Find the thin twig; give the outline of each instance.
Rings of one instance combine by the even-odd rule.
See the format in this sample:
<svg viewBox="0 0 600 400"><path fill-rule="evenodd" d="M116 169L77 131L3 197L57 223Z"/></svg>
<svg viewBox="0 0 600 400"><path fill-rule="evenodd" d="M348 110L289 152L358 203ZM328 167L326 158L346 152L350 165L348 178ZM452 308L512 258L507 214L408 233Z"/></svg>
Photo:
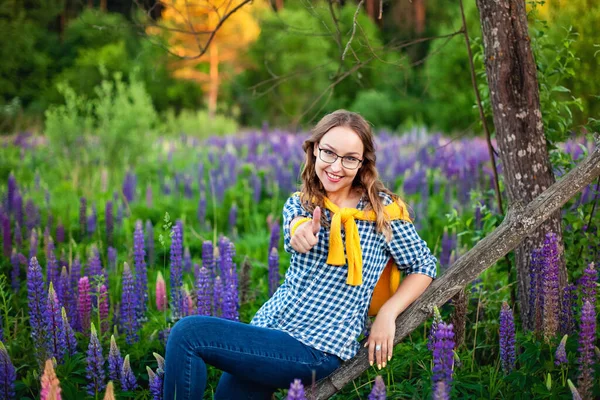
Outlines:
<svg viewBox="0 0 600 400"><path fill-rule="evenodd" d="M364 1L365 0L360 0L360 1L355 12L353 20L353 24L351 36L348 41L344 50L342 54L341 59L343 61L349 48L350 47L355 35L357 22L357 17L360 10Z"/></svg>

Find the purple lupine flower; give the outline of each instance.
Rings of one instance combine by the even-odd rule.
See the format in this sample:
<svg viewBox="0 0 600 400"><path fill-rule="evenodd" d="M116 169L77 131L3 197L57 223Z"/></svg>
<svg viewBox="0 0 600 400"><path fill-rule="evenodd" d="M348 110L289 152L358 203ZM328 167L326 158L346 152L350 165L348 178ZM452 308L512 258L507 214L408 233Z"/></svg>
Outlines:
<svg viewBox="0 0 600 400"><path fill-rule="evenodd" d="M577 389L570 379L567 379L567 382L570 390L572 394L572 400L582 400L582 398Z"/></svg>
<svg viewBox="0 0 600 400"><path fill-rule="evenodd" d="M110 349L108 358L108 362L109 380L117 382L121 380L122 372L123 359L115 339L114 335L111 335L110 344Z"/></svg>
<svg viewBox="0 0 600 400"><path fill-rule="evenodd" d="M530 285L529 308L529 320L532 321L533 326L532 327L534 331L541 332L543 323L543 289L542 284L543 274L542 249L533 249L530 256L531 257L530 266Z"/></svg>
<svg viewBox="0 0 600 400"><path fill-rule="evenodd" d="M15 398L15 390L14 386L16 378L16 371L5 346L1 341L0 343L0 399L7 400Z"/></svg>
<svg viewBox="0 0 600 400"><path fill-rule="evenodd" d="M29 257L30 259L35 256L37 255L38 243L38 235L36 230L32 228L32 229L28 230L31 232L30 241L30 248Z"/></svg>
<svg viewBox="0 0 600 400"><path fill-rule="evenodd" d="M12 171L9 175L7 185L7 191L6 208L9 213L12 209L13 199L17 190L18 190L18 186L16 180Z"/></svg>
<svg viewBox="0 0 600 400"><path fill-rule="evenodd" d="M153 201L152 200L152 188L150 184L148 182L146 190L146 207L151 210Z"/></svg>
<svg viewBox="0 0 600 400"><path fill-rule="evenodd" d="M18 292L20 287L20 267L22 259L24 256L16 251L14 248L11 257L11 263L12 267L11 274L11 286L14 292Z"/></svg>
<svg viewBox="0 0 600 400"><path fill-rule="evenodd" d="M185 246L183 258L183 273L187 273L191 272L192 268L192 264L191 254L189 248L189 246Z"/></svg>
<svg viewBox="0 0 600 400"><path fill-rule="evenodd" d="M445 269L450 268L450 259L452 252L456 249L458 240L455 231L451 235L445 229L441 241L440 265Z"/></svg>
<svg viewBox="0 0 600 400"><path fill-rule="evenodd" d="M104 275L102 271L102 263L98 249L94 246L89 257L87 267L85 273L90 279L90 284L92 288L92 293L96 295L96 286L104 281ZM97 303L94 301L95 305Z"/></svg>
<svg viewBox="0 0 600 400"><path fill-rule="evenodd" d="M83 239L87 231L86 227L87 219L87 201L85 197L81 197L80 200L79 216L80 234L80 239Z"/></svg>
<svg viewBox="0 0 600 400"><path fill-rule="evenodd" d="M290 385L290 387L288 391L286 399L289 400L305 400L307 399L305 394L304 387L300 379L294 379L294 380Z"/></svg>
<svg viewBox="0 0 600 400"><path fill-rule="evenodd" d="M203 192L202 192L199 199L197 210L197 216L201 229L204 229L206 225L206 213L207 203L206 198Z"/></svg>
<svg viewBox="0 0 600 400"><path fill-rule="evenodd" d="M385 400L386 398L386 388L383 379L379 374L375 379L375 383L368 397L368 400Z"/></svg>
<svg viewBox="0 0 600 400"><path fill-rule="evenodd" d="M47 256L48 256L46 265L47 283L52 283L57 284L60 276L59 273L59 267L57 259L55 255L55 251L54 244L51 238L49 238L47 249Z"/></svg>
<svg viewBox="0 0 600 400"><path fill-rule="evenodd" d="M31 199L29 199L26 204L25 208L26 220L25 225L27 229L27 232L31 232L31 230L35 228L39 223L39 212L37 208Z"/></svg>
<svg viewBox="0 0 600 400"><path fill-rule="evenodd" d="M504 372L506 374L510 373L514 367L516 358L515 347L515 334L514 317L512 311L507 302L503 302L500 314L500 330L499 334L500 342L500 353L501 365Z"/></svg>
<svg viewBox="0 0 600 400"><path fill-rule="evenodd" d="M88 380L88 384L86 386L88 395L95 396L105 389L105 385L104 358L102 354L102 347L97 335L95 326L92 322L91 327L91 333L87 353L87 361L86 376Z"/></svg>
<svg viewBox="0 0 600 400"><path fill-rule="evenodd" d="M588 301L594 306L596 305L596 289L598 277L597 276L597 271L595 270L594 263L590 263L579 280L579 285L581 296L582 304Z"/></svg>
<svg viewBox="0 0 600 400"><path fill-rule="evenodd" d="M71 356L77 353L77 343L74 331L70 324L68 320L66 311L63 306L61 309L61 315L64 329L65 333L65 337L67 353Z"/></svg>
<svg viewBox="0 0 600 400"><path fill-rule="evenodd" d="M440 382L444 382L446 393L449 395L451 389L453 365L454 334L453 329L453 325L440 322L437 326L435 333L433 347L433 374L432 378L433 384L433 393L439 392L438 387Z"/></svg>
<svg viewBox="0 0 600 400"><path fill-rule="evenodd" d="M13 199L13 212L15 224L22 225L23 225L24 221L23 206L23 199L19 191L17 191L14 198Z"/></svg>
<svg viewBox="0 0 600 400"><path fill-rule="evenodd" d="M189 296L189 292L186 284L182 290L181 309L181 318L182 318L191 314L192 310L192 306L188 300Z"/></svg>
<svg viewBox="0 0 600 400"><path fill-rule="evenodd" d="M547 233L542 250L543 258L543 289L544 305L543 309L544 319L544 337L547 342L556 335L558 325L559 303L559 287L558 276L559 258L558 243L556 234L552 233Z"/></svg>
<svg viewBox="0 0 600 400"><path fill-rule="evenodd" d="M129 203L133 202L135 198L137 179L135 173L129 170L126 175L122 190L123 194L127 201Z"/></svg>
<svg viewBox="0 0 600 400"><path fill-rule="evenodd" d="M135 291L137 300L136 317L139 321L143 321L146 317L148 297L147 269L145 259L144 234L141 220L137 220L134 235L134 255L135 277Z"/></svg>
<svg viewBox="0 0 600 400"><path fill-rule="evenodd" d="M565 334L559 344L559 345L556 350L555 355L555 365L558 366L566 366L568 363L568 361L565 347L568 336L568 335Z"/></svg>
<svg viewBox="0 0 600 400"><path fill-rule="evenodd" d="M38 362L42 365L47 356L49 340L49 334L47 330L47 297L41 269L36 257L32 257L27 272L27 284L28 296L29 318L31 329L31 333Z"/></svg>
<svg viewBox="0 0 600 400"><path fill-rule="evenodd" d="M280 279L279 264L279 257L277 249L273 247L270 252L268 260L268 265L269 287L269 296L272 296L278 288Z"/></svg>
<svg viewBox="0 0 600 400"><path fill-rule="evenodd" d="M444 381L439 381L435 387L435 390L432 395L432 400L450 400L449 392L446 387L446 385Z"/></svg>
<svg viewBox="0 0 600 400"><path fill-rule="evenodd" d="M126 355L122 365L121 383L123 391L134 391L137 387L137 381L133 372L131 368L129 359L129 355Z"/></svg>
<svg viewBox="0 0 600 400"><path fill-rule="evenodd" d="M114 271L116 270L117 262L117 250L113 247L109 246L107 250L108 268L109 271Z"/></svg>
<svg viewBox="0 0 600 400"><path fill-rule="evenodd" d="M108 291L106 285L102 284L99 289L98 302L98 309L100 321L100 336L109 331L110 327L109 314L109 296Z"/></svg>
<svg viewBox="0 0 600 400"><path fill-rule="evenodd" d="M430 351L433 351L434 341L435 343L435 336L437 329L438 325L442 322L442 319L441 314L439 310L435 305L434 307L434 312L433 319L428 338L428 341L427 346Z"/></svg>
<svg viewBox="0 0 600 400"><path fill-rule="evenodd" d="M97 210L95 204L91 206L91 212L87 219L87 226L86 224L87 233L89 237L93 237L94 234L96 230L97 222Z"/></svg>
<svg viewBox="0 0 600 400"><path fill-rule="evenodd" d="M233 203L230 208L228 220L229 224L229 228L231 232L235 232L235 230L237 223L237 215L238 211L236 203Z"/></svg>
<svg viewBox="0 0 600 400"><path fill-rule="evenodd" d="M214 251L212 242L208 240L203 242L202 249L202 264L204 268L206 268L209 273L210 279L213 282L216 276L215 266Z"/></svg>
<svg viewBox="0 0 600 400"><path fill-rule="evenodd" d="M67 271L67 267L63 266L61 272L60 277L56 285L56 292L59 303L61 307L66 305L68 301L70 278Z"/></svg>
<svg viewBox="0 0 600 400"><path fill-rule="evenodd" d="M65 230L64 226L60 220L59 221L56 230L56 242L59 243L64 243L65 241Z"/></svg>
<svg viewBox="0 0 600 400"><path fill-rule="evenodd" d="M270 234L269 251L270 252L272 248L277 248L279 247L280 235L281 234L280 229L281 229L279 224L277 220L275 222L271 224L270 230Z"/></svg>
<svg viewBox="0 0 600 400"><path fill-rule="evenodd" d="M222 317L234 321L239 319L237 287L237 275L232 258L232 246L234 245L225 238L221 243L223 250L221 257L221 275L223 282L223 292Z"/></svg>
<svg viewBox="0 0 600 400"><path fill-rule="evenodd" d="M172 230L172 239L170 253L170 272L171 294L171 307L173 320L178 320L181 316L182 288L182 255L183 251L181 233L179 225L175 224Z"/></svg>
<svg viewBox="0 0 600 400"><path fill-rule="evenodd" d="M81 321L79 317L78 298L79 300L78 292L79 282L81 271L81 264L77 256L73 261L73 262L70 268L70 282L68 294L68 300L66 306L67 314L71 325L75 331L82 331Z"/></svg>
<svg viewBox="0 0 600 400"><path fill-rule="evenodd" d="M561 299L560 327L560 332L565 335L574 333L575 328L574 313L574 307L577 301L578 297L576 291L576 286L573 284L567 284L563 289Z"/></svg>
<svg viewBox="0 0 600 400"><path fill-rule="evenodd" d="M90 327L92 304L91 299L89 278L85 276L79 279L78 288L78 312L81 330L82 332L87 333Z"/></svg>
<svg viewBox="0 0 600 400"><path fill-rule="evenodd" d="M204 267L199 270L197 282L197 313L200 315L211 315L212 302L211 295L211 291L209 271Z"/></svg>
<svg viewBox="0 0 600 400"><path fill-rule="evenodd" d="M58 362L62 362L64 354L66 350L66 341L65 332L63 324L60 305L52 282L50 282L47 301L47 311L46 328L50 337L49 347L51 351L51 357L55 357Z"/></svg>
<svg viewBox="0 0 600 400"><path fill-rule="evenodd" d="M213 316L221 316L223 307L223 284L221 279L218 275L214 280L213 291Z"/></svg>
<svg viewBox="0 0 600 400"><path fill-rule="evenodd" d="M594 366L595 362L594 347L594 343L596 336L596 313L593 304L589 301L585 301L582 307L581 316L580 328L579 345L578 349L579 353L578 362L578 377L577 386L582 398L587 399L593 398L592 393L594 378Z"/></svg>
<svg viewBox="0 0 600 400"><path fill-rule="evenodd" d="M21 228L21 223L20 225L17 221L15 224L14 237L14 242L15 246L18 250L22 248L23 240Z"/></svg>
<svg viewBox="0 0 600 400"><path fill-rule="evenodd" d="M105 205L105 221L106 239L108 247L113 245L113 232L114 228L113 217L113 204L111 201L107 201Z"/></svg>
<svg viewBox="0 0 600 400"><path fill-rule="evenodd" d="M176 220L175 225L179 227L179 229L181 237L181 245L183 249L185 241L184 238L184 228L183 223L180 219Z"/></svg>
<svg viewBox="0 0 600 400"><path fill-rule="evenodd" d="M3 245L3 253L6 258L9 258L12 252L12 239L10 219L8 215L1 215L2 223Z"/></svg>
<svg viewBox="0 0 600 400"><path fill-rule="evenodd" d="M146 366L149 378L149 390L153 400L163 400L162 375L155 374L149 366L148 366Z"/></svg>
<svg viewBox="0 0 600 400"><path fill-rule="evenodd" d="M166 346L171 329L171 328L170 324L168 327L160 331L159 332L159 339L163 346Z"/></svg>
<svg viewBox="0 0 600 400"><path fill-rule="evenodd" d="M148 260L148 264L152 267L154 264L154 239L153 226L150 220L147 220L145 226L145 243L147 251Z"/></svg>
<svg viewBox="0 0 600 400"><path fill-rule="evenodd" d="M139 327L136 314L137 304L136 300L135 283L129 266L125 261L122 282L122 294L119 320L123 331L127 333L126 340L127 344L132 344L138 340L138 336L137 331Z"/></svg>

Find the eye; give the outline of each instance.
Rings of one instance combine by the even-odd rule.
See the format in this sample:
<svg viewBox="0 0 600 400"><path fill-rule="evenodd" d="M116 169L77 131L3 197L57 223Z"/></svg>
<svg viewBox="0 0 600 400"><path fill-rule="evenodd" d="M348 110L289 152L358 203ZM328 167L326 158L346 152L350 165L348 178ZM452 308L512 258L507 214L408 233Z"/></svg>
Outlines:
<svg viewBox="0 0 600 400"><path fill-rule="evenodd" d="M356 158L351 156L345 156L346 160L352 163L359 162L359 159Z"/></svg>
<svg viewBox="0 0 600 400"><path fill-rule="evenodd" d="M324 153L325 151L325 154L329 155L333 155L334 153L332 151L325 149L321 149Z"/></svg>

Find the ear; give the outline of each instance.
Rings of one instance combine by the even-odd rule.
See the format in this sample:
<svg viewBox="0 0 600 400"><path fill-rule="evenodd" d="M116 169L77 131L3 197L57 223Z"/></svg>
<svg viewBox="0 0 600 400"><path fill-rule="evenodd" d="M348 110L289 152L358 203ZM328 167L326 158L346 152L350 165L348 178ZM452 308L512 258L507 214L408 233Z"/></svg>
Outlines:
<svg viewBox="0 0 600 400"><path fill-rule="evenodd" d="M318 157L318 144L319 143L315 142L313 148L313 155L316 157Z"/></svg>

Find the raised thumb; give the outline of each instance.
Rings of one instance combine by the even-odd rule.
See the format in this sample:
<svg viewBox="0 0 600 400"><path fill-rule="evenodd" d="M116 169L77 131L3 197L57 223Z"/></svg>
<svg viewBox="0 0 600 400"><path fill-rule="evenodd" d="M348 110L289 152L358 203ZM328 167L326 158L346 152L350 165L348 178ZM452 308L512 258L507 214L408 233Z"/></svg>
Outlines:
<svg viewBox="0 0 600 400"><path fill-rule="evenodd" d="M321 224L320 225L321 214L321 210L319 206L317 206L314 211L313 213L312 226L312 230L314 235L317 235L320 230Z"/></svg>

